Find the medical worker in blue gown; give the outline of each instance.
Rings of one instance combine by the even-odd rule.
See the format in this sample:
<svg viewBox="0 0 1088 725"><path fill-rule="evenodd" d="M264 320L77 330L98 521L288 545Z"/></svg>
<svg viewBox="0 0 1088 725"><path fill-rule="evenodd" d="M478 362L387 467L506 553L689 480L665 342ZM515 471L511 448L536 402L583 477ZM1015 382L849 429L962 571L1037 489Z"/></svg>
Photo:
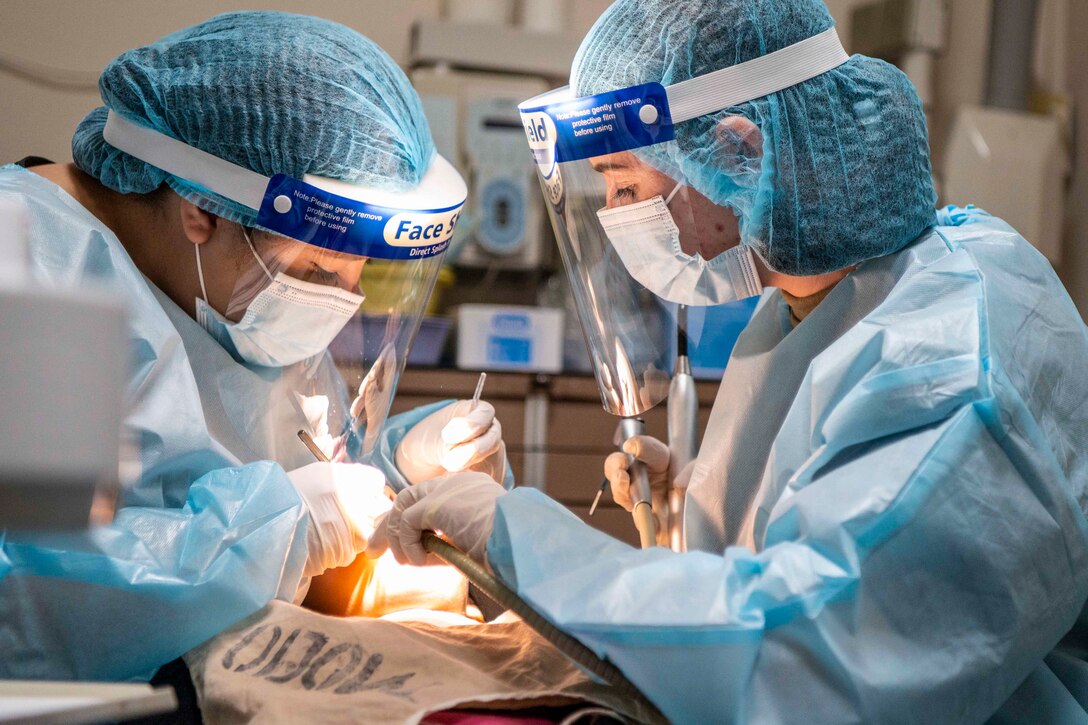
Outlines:
<svg viewBox="0 0 1088 725"><path fill-rule="evenodd" d="M734 347L694 465L686 471L686 551L636 550L595 531L534 489L500 490L478 474L460 474L407 490L398 497L386 531L398 556L420 563L419 529L436 528L489 566L548 618L615 663L673 722L943 723L1088 721L1088 652L1082 614L1088 592L1088 333L1048 261L1008 224L977 208L935 210L924 115L913 87L894 66L842 51L826 6L816 0L619 0L601 16L574 59L569 99L521 104L561 245L576 221L582 257L593 235L593 216L632 278L664 300L695 306L762 293L754 317ZM638 99L625 127L634 130L605 149L564 130L580 109L613 107L618 128L628 99ZM634 438L624 448L644 461L658 490L668 487L669 449L651 438ZM576 164L583 161L599 172L602 202L580 218ZM605 463L615 499L629 505L633 496L623 455Z"/></svg>
<svg viewBox="0 0 1088 725"><path fill-rule="evenodd" d="M382 491L387 481L395 488L467 467L501 477L506 468L500 428L490 404L435 405L386 420L393 389L446 246L433 236L421 250L410 239L392 247L373 224L353 236L314 224L326 207L302 207L300 198L320 197L363 218L443 209L450 232L466 192L462 179L435 151L418 97L399 68L372 42L344 26L310 17L262 12L225 14L124 54L107 66L99 83L105 106L92 111L77 128L72 143L74 164L27 163L0 167L0 195L26 207L34 273L43 284L94 286L122 298L128 307L131 364L124 429L135 470L113 523L80 536L0 535L0 678L123 679L142 677L275 599L301 599L310 577L351 562L366 546L375 521L392 504ZM359 309L372 257L405 266L403 289L388 304L385 333L361 381L348 382L337 373L325 349ZM295 434L305 429L336 463L317 463Z"/></svg>

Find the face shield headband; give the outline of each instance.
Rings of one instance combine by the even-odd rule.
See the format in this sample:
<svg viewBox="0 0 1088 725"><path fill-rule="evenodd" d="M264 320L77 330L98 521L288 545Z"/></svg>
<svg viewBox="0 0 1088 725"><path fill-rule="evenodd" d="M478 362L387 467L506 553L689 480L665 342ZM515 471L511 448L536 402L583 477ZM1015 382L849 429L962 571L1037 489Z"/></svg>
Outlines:
<svg viewBox="0 0 1088 725"><path fill-rule="evenodd" d="M834 69L849 59L833 26L826 31L766 55L666 87L658 83L648 83L582 98L573 98L568 86L523 102L519 107L534 161L546 183L552 176L557 164L620 152L675 140L675 125L780 91ZM549 187L549 196L556 199Z"/></svg>
<svg viewBox="0 0 1088 725"><path fill-rule="evenodd" d="M436 154L421 183L410 191L394 192L311 175L298 179L279 173L270 178L220 158L158 132L127 120L110 110L103 134L106 141L121 151L257 212L257 226L273 233L328 250L356 256L392 260L418 260L440 255L447 250L467 195L467 187L459 174L446 159Z"/></svg>

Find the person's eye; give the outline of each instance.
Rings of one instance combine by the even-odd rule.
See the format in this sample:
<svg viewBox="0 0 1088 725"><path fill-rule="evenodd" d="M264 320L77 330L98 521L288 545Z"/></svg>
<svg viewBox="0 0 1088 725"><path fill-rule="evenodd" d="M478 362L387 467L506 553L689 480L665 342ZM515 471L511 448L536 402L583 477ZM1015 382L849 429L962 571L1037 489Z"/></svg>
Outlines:
<svg viewBox="0 0 1088 725"><path fill-rule="evenodd" d="M633 201L636 197L635 191L633 187L620 187L615 190L613 194L613 199L617 201Z"/></svg>

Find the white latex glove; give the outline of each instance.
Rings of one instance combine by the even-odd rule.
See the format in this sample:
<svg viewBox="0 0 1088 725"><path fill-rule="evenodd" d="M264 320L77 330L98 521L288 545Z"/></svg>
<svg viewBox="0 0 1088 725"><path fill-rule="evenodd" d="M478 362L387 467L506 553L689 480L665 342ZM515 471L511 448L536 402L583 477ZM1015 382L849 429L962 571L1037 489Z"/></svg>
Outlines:
<svg viewBox="0 0 1088 725"><path fill-rule="evenodd" d="M476 561L487 566L486 546L493 528L497 498L507 493L504 488L487 475L477 472L465 472L431 480L405 489L397 496L390 514L380 525L367 549L367 556L378 556L387 544L398 562L418 565L442 563L435 558L429 558L421 543L422 532L428 530L439 531L449 541Z"/></svg>
<svg viewBox="0 0 1088 725"><path fill-rule="evenodd" d="M622 446L623 452L614 452L605 459L604 473L610 484L613 499L627 511L632 511L634 505L632 495L629 468L635 458L643 463L648 474L651 490L651 503L659 539L663 533L667 537L670 451L664 443L654 437L645 435L637 435L626 440Z"/></svg>
<svg viewBox="0 0 1088 725"><path fill-rule="evenodd" d="M384 491L385 477L379 469L361 464L316 462L288 473L289 479L305 503L310 521L307 536L308 555L304 576L316 576L329 569L346 566L364 549L378 524L392 507L392 503Z"/></svg>
<svg viewBox="0 0 1088 725"><path fill-rule="evenodd" d="M501 426L495 415L495 408L485 401L479 401L474 408L471 400L461 400L429 415L409 430L395 450L395 464L412 486L451 473L471 470L484 473L499 483L505 475L506 455Z"/></svg>
<svg viewBox="0 0 1088 725"><path fill-rule="evenodd" d="M366 375L360 383L357 394L350 408L350 414L360 424L365 424L367 419L377 406L386 402L386 398L383 394L390 388L393 376L396 371L396 358L394 349L392 345L386 345L382 350Z"/></svg>
<svg viewBox="0 0 1088 725"><path fill-rule="evenodd" d="M363 440L363 450L367 452L371 451L381 430L381 425L367 425L379 420L388 410L393 390L393 383L397 367L397 361L393 345L387 344L382 350L359 386L356 397L351 404L350 411L354 427L357 433L365 426L365 434Z"/></svg>

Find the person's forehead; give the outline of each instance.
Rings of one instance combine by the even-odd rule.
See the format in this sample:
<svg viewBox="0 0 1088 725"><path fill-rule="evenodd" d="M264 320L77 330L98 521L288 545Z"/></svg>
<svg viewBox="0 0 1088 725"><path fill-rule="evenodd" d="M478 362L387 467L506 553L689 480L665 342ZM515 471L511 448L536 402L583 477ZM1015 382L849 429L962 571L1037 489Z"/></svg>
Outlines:
<svg viewBox="0 0 1088 725"><path fill-rule="evenodd" d="M270 239L275 248L275 253L290 256L294 258L313 259L319 259L343 263L357 262L363 259L362 257L320 247L286 237L278 236L271 236Z"/></svg>
<svg viewBox="0 0 1088 725"><path fill-rule="evenodd" d="M594 170L602 173L606 171L639 171L653 169L631 151L623 151L589 158L590 165Z"/></svg>
<svg viewBox="0 0 1088 725"><path fill-rule="evenodd" d="M310 252L314 256L327 260L344 263L357 262L365 258L359 256L313 246L308 244L304 245Z"/></svg>
<svg viewBox="0 0 1088 725"><path fill-rule="evenodd" d="M636 175L640 177L659 177L663 180L668 179L668 176L644 161L630 151L624 151L611 154L588 158L592 169L597 173L606 174Z"/></svg>

